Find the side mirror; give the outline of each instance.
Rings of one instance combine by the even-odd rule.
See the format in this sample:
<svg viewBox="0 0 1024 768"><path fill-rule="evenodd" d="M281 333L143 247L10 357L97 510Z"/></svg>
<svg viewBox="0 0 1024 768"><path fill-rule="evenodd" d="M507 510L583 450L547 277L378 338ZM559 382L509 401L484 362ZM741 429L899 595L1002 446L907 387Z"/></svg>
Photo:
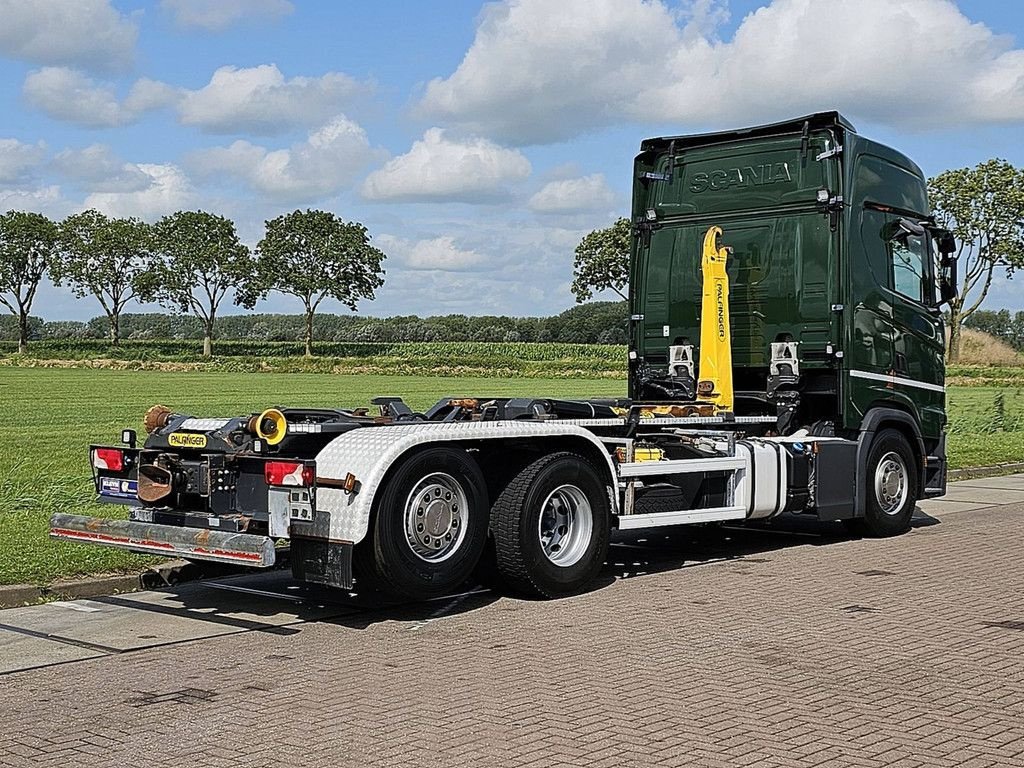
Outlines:
<svg viewBox="0 0 1024 768"><path fill-rule="evenodd" d="M909 235L920 237L924 237L926 234L924 227L917 223L907 219L901 218L894 229L892 239L904 238Z"/></svg>
<svg viewBox="0 0 1024 768"><path fill-rule="evenodd" d="M956 240L952 233L944 229L935 229L933 235L940 255L939 294L939 305L951 302L958 295L957 276L957 259L955 255L957 249Z"/></svg>

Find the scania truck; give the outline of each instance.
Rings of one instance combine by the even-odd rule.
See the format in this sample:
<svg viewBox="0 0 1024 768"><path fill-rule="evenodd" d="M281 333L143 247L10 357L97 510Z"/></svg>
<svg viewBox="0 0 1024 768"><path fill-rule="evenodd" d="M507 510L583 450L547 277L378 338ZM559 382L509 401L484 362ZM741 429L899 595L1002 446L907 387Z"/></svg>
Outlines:
<svg viewBox="0 0 1024 768"><path fill-rule="evenodd" d="M634 164L629 305L628 392L621 400L452 396L419 413L397 397L377 397L370 408L272 408L214 419L156 405L144 415L145 441L125 429L119 445L92 445L89 454L99 500L129 505L127 520L57 514L50 520L52 538L201 560L270 568L286 545L294 578L346 589L377 589L416 600L454 590L485 565L511 590L551 598L577 593L591 585L605 558L611 532L730 521L765 521L787 513L840 522L871 537L906 532L917 500L946 492L943 304L956 294L955 242L931 217L923 173L907 156L861 136L839 113L827 112L742 130L644 140Z"/></svg>

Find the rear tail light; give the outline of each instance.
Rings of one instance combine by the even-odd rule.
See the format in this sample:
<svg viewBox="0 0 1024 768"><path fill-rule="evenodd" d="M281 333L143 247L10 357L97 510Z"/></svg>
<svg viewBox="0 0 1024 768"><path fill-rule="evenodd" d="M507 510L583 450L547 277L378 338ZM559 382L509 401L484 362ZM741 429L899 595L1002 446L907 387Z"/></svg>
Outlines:
<svg viewBox="0 0 1024 768"><path fill-rule="evenodd" d="M264 464L265 481L268 485L285 486L311 486L314 481L314 468L299 462L269 461Z"/></svg>
<svg viewBox="0 0 1024 768"><path fill-rule="evenodd" d="M122 450L114 448L96 448L93 453L93 466L98 469L104 469L112 471L122 471L124 467L124 455Z"/></svg>

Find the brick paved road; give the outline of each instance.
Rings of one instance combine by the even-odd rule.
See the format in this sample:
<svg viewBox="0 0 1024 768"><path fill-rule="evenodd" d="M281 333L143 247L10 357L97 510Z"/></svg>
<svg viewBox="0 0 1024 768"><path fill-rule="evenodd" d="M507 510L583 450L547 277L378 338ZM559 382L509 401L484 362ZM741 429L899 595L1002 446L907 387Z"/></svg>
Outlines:
<svg viewBox="0 0 1024 768"><path fill-rule="evenodd" d="M1024 504L924 516L909 535L891 540L843 540L830 528L791 524L788 531L678 532L615 546L602 590L558 603L520 601L484 593L422 606L363 611L297 608L295 621L273 628L271 608L263 607L265 621L231 620L226 609L243 596L195 585L166 597L180 606L154 614L167 623L183 612L231 634L88 659L0 676L0 766L40 766L487 766L1022 766L1024 758ZM109 643L121 643L111 625Z"/></svg>

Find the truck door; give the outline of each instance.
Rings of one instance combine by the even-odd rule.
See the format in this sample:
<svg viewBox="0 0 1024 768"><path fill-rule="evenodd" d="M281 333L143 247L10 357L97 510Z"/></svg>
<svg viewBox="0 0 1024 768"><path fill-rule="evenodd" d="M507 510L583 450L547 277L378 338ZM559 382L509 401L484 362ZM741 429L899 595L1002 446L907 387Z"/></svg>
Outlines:
<svg viewBox="0 0 1024 768"><path fill-rule="evenodd" d="M893 318L891 296L891 266L884 234L891 218L879 210L864 208L859 211L859 253L851 260L849 276L851 287L849 294L853 297L851 339L846 352L846 363L852 372L874 376L888 375L893 370ZM869 402L858 403L861 410L869 406Z"/></svg>
<svg viewBox="0 0 1024 768"><path fill-rule="evenodd" d="M893 217L885 229L890 276L893 329L893 375L907 381L905 388L914 401L920 416L923 435L937 438L943 425L944 401L944 362L944 331L941 313L937 305L935 269L930 237L922 227L912 220Z"/></svg>
<svg viewBox="0 0 1024 768"><path fill-rule="evenodd" d="M935 276L930 238L914 219L894 212L865 206L860 215L860 243L863 248L863 266L852 273L852 294L857 299L853 309L852 341L847 352L850 374L856 381L851 392L854 407L861 416L874 402L898 401L909 411L918 415L925 437L937 437L942 427L944 410L943 323L936 303Z"/></svg>

